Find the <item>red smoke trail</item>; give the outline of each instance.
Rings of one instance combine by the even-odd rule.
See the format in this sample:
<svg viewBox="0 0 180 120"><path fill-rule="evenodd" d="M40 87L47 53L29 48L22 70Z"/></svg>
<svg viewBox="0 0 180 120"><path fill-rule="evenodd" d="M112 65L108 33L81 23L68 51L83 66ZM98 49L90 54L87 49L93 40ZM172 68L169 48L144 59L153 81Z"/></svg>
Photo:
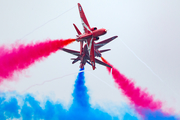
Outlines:
<svg viewBox="0 0 180 120"><path fill-rule="evenodd" d="M49 56L52 53L57 51L58 49L63 47L75 41L75 39L70 39L64 40L60 39L62 40L49 40L42 42L33 43L25 45L23 44L17 44L13 45L10 49L3 46L0 47L0 83L4 80L2 79L12 78L15 71L20 71L27 68L34 63L41 60L45 57Z"/></svg>
<svg viewBox="0 0 180 120"><path fill-rule="evenodd" d="M126 95L130 101L134 104L136 105L134 106L141 106L141 107L153 110L157 110L161 108L162 104L160 101L154 101L153 96L148 94L148 93L144 91L139 87L135 87L135 83L130 80L127 78L122 74L115 68L110 64L103 58L101 56L102 61L112 66L112 75L114 79L118 86L118 88L121 88L124 95ZM111 72L111 68L109 68L107 67L109 73Z"/></svg>

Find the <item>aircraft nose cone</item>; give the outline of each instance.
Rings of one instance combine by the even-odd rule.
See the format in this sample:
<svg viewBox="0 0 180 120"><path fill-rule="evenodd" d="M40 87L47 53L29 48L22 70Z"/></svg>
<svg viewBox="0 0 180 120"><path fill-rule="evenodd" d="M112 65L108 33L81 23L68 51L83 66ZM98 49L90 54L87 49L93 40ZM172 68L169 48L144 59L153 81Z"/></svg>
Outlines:
<svg viewBox="0 0 180 120"><path fill-rule="evenodd" d="M105 28L104 32L107 33L107 30Z"/></svg>

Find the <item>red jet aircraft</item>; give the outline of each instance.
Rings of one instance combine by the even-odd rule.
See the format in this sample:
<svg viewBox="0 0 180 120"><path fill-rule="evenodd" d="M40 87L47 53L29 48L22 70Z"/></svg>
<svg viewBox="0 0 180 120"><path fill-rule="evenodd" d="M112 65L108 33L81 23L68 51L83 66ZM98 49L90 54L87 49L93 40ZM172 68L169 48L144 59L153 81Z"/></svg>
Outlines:
<svg viewBox="0 0 180 120"><path fill-rule="evenodd" d="M90 58L91 64L94 71L95 67L95 63L94 48L94 40L98 40L99 38L99 36L106 34L107 30L103 28L99 29L96 28L98 27L93 27L91 28L87 20L82 7L80 4L81 3L78 3L78 7L80 15L80 16L84 30L84 34L82 34L76 26L77 25L73 24L78 34L76 40L76 41L80 42L80 54L82 54L83 50L82 52L83 46L83 41L87 42L87 45Z"/></svg>
<svg viewBox="0 0 180 120"><path fill-rule="evenodd" d="M89 65L93 65L90 63L90 59L88 49L87 44L85 44L83 49L81 54L80 51L70 50L71 49L62 48L60 49L71 54L78 56L77 58L73 58L70 60L73 60L72 64L73 64L80 60L81 61L80 66L80 68L83 68L86 63L91 64ZM94 43L94 53L95 57L99 57L103 56L100 54L104 52L111 50L110 49L102 50L98 50L99 48L105 45L110 42L116 38L117 38L117 36L113 36L115 37L112 37L103 41L102 41L98 43ZM101 65L106 66L111 68L111 66L95 58L95 62Z"/></svg>
<svg viewBox="0 0 180 120"><path fill-rule="evenodd" d="M78 7L80 15L80 16L84 30L84 33L82 34L75 24L73 24L78 34L76 40L76 41L80 42L80 51L76 51L63 48L62 50L64 51L78 56L76 59L72 59L74 60L73 63L78 62L76 61L81 60L80 68L83 68L86 62L90 64L92 67L94 71L95 67L95 62L100 64L103 65L110 67L110 66L97 59L95 59L96 55L97 57L101 57L101 52L104 52L109 50L104 50L98 51L99 48L111 41L116 38L118 37L116 36L112 37L99 43L97 43L97 45L94 41L99 39L99 36L103 35L107 33L107 30L103 28L99 29L96 28L98 27L93 27L91 28L87 20L81 5L78 2ZM87 44L83 47L83 44L84 40ZM96 47L98 46L100 46L100 47ZM96 44L96 46L94 45Z"/></svg>

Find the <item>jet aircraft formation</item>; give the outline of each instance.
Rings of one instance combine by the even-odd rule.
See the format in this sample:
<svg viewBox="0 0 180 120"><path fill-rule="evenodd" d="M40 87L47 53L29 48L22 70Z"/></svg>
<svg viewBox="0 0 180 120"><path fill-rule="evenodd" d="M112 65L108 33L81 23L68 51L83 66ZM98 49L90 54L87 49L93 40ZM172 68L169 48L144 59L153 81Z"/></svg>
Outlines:
<svg viewBox="0 0 180 120"><path fill-rule="evenodd" d="M80 16L84 30L84 33L82 34L75 24L73 24L77 32L78 33L77 38L75 38L77 42L80 42L80 51L70 50L71 49L61 48L61 50L62 50L69 53L74 55L78 57L70 59L73 60L72 64L76 63L77 61L81 61L80 64L80 68L83 68L86 63L90 64L91 65L93 70L96 68L95 65L95 63L97 63L104 66L112 68L111 67L111 66L104 62L99 60L96 58L94 57L99 57L103 56L100 54L104 52L111 50L110 49L100 50L98 49L100 48L113 40L119 36L114 36L112 37L97 43L95 41L99 40L99 36L103 35L107 33L107 30L103 28L99 29L96 28L98 27L93 27L91 28L87 20L82 7L80 4L81 3L78 3L78 7L80 15ZM83 43L85 42L85 44L83 47Z"/></svg>

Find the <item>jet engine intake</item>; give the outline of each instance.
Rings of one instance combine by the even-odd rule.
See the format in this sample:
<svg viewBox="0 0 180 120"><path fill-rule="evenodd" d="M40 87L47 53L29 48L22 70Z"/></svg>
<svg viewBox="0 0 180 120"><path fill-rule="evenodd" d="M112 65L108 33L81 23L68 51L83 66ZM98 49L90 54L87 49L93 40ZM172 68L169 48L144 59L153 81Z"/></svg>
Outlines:
<svg viewBox="0 0 180 120"><path fill-rule="evenodd" d="M95 41L100 39L99 38L98 36L96 37L94 37L94 39Z"/></svg>

